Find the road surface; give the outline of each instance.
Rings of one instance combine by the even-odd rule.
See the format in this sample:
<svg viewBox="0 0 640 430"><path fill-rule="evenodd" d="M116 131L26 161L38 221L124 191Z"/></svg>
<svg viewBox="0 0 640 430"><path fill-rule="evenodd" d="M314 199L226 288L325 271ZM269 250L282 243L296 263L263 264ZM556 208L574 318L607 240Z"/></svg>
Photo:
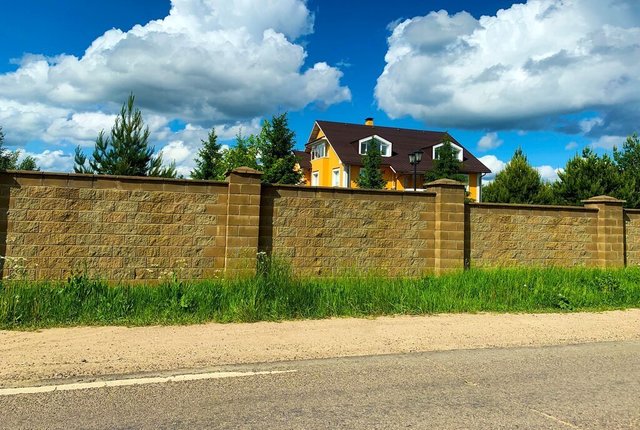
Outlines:
<svg viewBox="0 0 640 430"><path fill-rule="evenodd" d="M45 393L0 395L0 428L5 429L237 429L465 429L469 428L486 429L636 429L640 427L640 340L523 348L503 348L414 353L231 366L201 370L208 372L240 372L245 376L51 392ZM244 374L248 372L275 372L283 373ZM139 378L151 375L135 375Z"/></svg>

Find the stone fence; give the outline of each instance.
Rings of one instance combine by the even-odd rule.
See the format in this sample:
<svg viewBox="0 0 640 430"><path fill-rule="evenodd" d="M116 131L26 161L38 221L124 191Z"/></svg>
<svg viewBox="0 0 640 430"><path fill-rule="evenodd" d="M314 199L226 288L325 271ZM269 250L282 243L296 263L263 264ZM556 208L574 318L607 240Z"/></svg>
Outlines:
<svg viewBox="0 0 640 430"><path fill-rule="evenodd" d="M3 278L64 279L76 271L85 271L115 281L150 281L169 276L192 279L255 274L258 256L262 252L285 260L298 275L329 276L342 273L367 272L393 276L416 276L474 267L519 266L566 266L618 267L640 264L640 210L623 210L623 202L603 195L586 201L583 207L574 207L465 203L464 186L445 179L430 184L424 192L376 191L336 188L263 185L260 172L243 167L232 172L226 182L10 171L0 174L0 250Z"/></svg>

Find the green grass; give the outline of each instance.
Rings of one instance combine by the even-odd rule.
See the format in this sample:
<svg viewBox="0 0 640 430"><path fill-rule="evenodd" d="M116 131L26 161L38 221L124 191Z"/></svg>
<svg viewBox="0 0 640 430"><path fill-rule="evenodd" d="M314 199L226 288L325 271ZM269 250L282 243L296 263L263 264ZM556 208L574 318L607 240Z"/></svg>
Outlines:
<svg viewBox="0 0 640 430"><path fill-rule="evenodd" d="M212 280L197 282L167 281L158 285L110 286L105 282L82 275L74 276L66 282L6 282L0 285L0 328L17 329L77 325L116 325L185 324L211 321L224 322L243 322L407 314L421 314L475 312L549 312L590 311L640 307L640 268L602 270L581 268L577 269L507 269L473 270L437 277L430 276L419 279L404 279L369 276L344 276L328 279L298 279L288 275L288 270L272 270L267 274L244 280Z"/></svg>

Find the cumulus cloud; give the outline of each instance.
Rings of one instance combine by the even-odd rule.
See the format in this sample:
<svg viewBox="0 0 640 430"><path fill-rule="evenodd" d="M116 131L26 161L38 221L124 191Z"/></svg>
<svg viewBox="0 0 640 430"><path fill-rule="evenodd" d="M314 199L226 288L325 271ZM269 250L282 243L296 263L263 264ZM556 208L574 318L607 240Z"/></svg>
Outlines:
<svg viewBox="0 0 640 430"><path fill-rule="evenodd" d="M564 170L559 168L554 168L548 165L543 165L535 167L535 168L540 174L543 180L549 182L553 182L559 180L558 173Z"/></svg>
<svg viewBox="0 0 640 430"><path fill-rule="evenodd" d="M503 144L503 140L499 139L497 132L491 132L484 135L479 141L477 145L480 151L486 151L498 148L500 146Z"/></svg>
<svg viewBox="0 0 640 430"><path fill-rule="evenodd" d="M45 150L39 153L27 152L20 152L19 162L25 157L30 156L34 158L39 169L43 171L56 171L61 172L73 170L73 156L66 154L61 150Z"/></svg>
<svg viewBox="0 0 640 430"><path fill-rule="evenodd" d="M182 135L207 129L218 124L221 137L231 137L247 123L252 130L258 118L283 110L299 110L310 104L325 106L350 100L350 90L341 84L342 71L321 61L305 68L304 63L307 53L299 38L313 31L313 17L304 0L265 0L257 8L255 2L243 0L172 0L169 16L127 30L113 29L96 38L81 56L63 54L53 57L29 54L19 60L17 70L0 75L0 122L7 132L7 143L15 145L33 140L55 143L89 145L101 129L110 129L114 116L131 91L135 93L137 106L143 110L145 119L151 130L160 132L155 138L169 142L183 139L166 131L170 120L177 118L193 126Z"/></svg>
<svg viewBox="0 0 640 430"><path fill-rule="evenodd" d="M444 127L503 129L535 129L552 127L559 120L565 121L565 129L594 136L629 133L637 124L637 118L640 113L640 75L636 72L640 54L640 3L636 0L530 0L525 4L516 4L491 16L475 19L465 11L452 15L443 10L406 20L396 25L389 39L385 70L378 78L375 96L380 107L393 118L409 115L425 122ZM581 122L577 114L598 112L597 118Z"/></svg>
<svg viewBox="0 0 640 430"><path fill-rule="evenodd" d="M479 160L486 166L491 170L491 173L485 175L485 179L489 181L493 180L497 173L501 172L506 167L506 163L499 159L494 155L487 155L479 158Z"/></svg>

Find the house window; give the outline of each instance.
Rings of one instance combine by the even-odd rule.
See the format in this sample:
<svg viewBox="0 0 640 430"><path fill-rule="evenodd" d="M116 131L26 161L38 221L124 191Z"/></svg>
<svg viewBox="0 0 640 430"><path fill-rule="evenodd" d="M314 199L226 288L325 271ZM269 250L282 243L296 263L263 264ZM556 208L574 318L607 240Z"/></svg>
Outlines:
<svg viewBox="0 0 640 430"><path fill-rule="evenodd" d="M392 144L388 141L377 136L374 136L359 140L359 154L364 155L367 153L370 146L374 142L379 145L382 158L383 157L391 157L392 153Z"/></svg>
<svg viewBox="0 0 640 430"><path fill-rule="evenodd" d="M462 162L463 160L463 151L461 147L455 144L450 142L451 146L454 150L457 156L458 160ZM433 159L438 159L439 157L439 149L443 147L445 143L441 143L436 145L433 147Z"/></svg>
<svg viewBox="0 0 640 430"><path fill-rule="evenodd" d="M340 169L338 168L336 168L332 170L332 186L335 187L339 187L340 185Z"/></svg>
<svg viewBox="0 0 640 430"><path fill-rule="evenodd" d="M311 183L312 186L319 186L319 171L314 171L316 172L312 172Z"/></svg>
<svg viewBox="0 0 640 430"><path fill-rule="evenodd" d="M313 159L322 158L327 156L327 151L326 144L324 141L313 146L311 150L311 157L312 161Z"/></svg>

